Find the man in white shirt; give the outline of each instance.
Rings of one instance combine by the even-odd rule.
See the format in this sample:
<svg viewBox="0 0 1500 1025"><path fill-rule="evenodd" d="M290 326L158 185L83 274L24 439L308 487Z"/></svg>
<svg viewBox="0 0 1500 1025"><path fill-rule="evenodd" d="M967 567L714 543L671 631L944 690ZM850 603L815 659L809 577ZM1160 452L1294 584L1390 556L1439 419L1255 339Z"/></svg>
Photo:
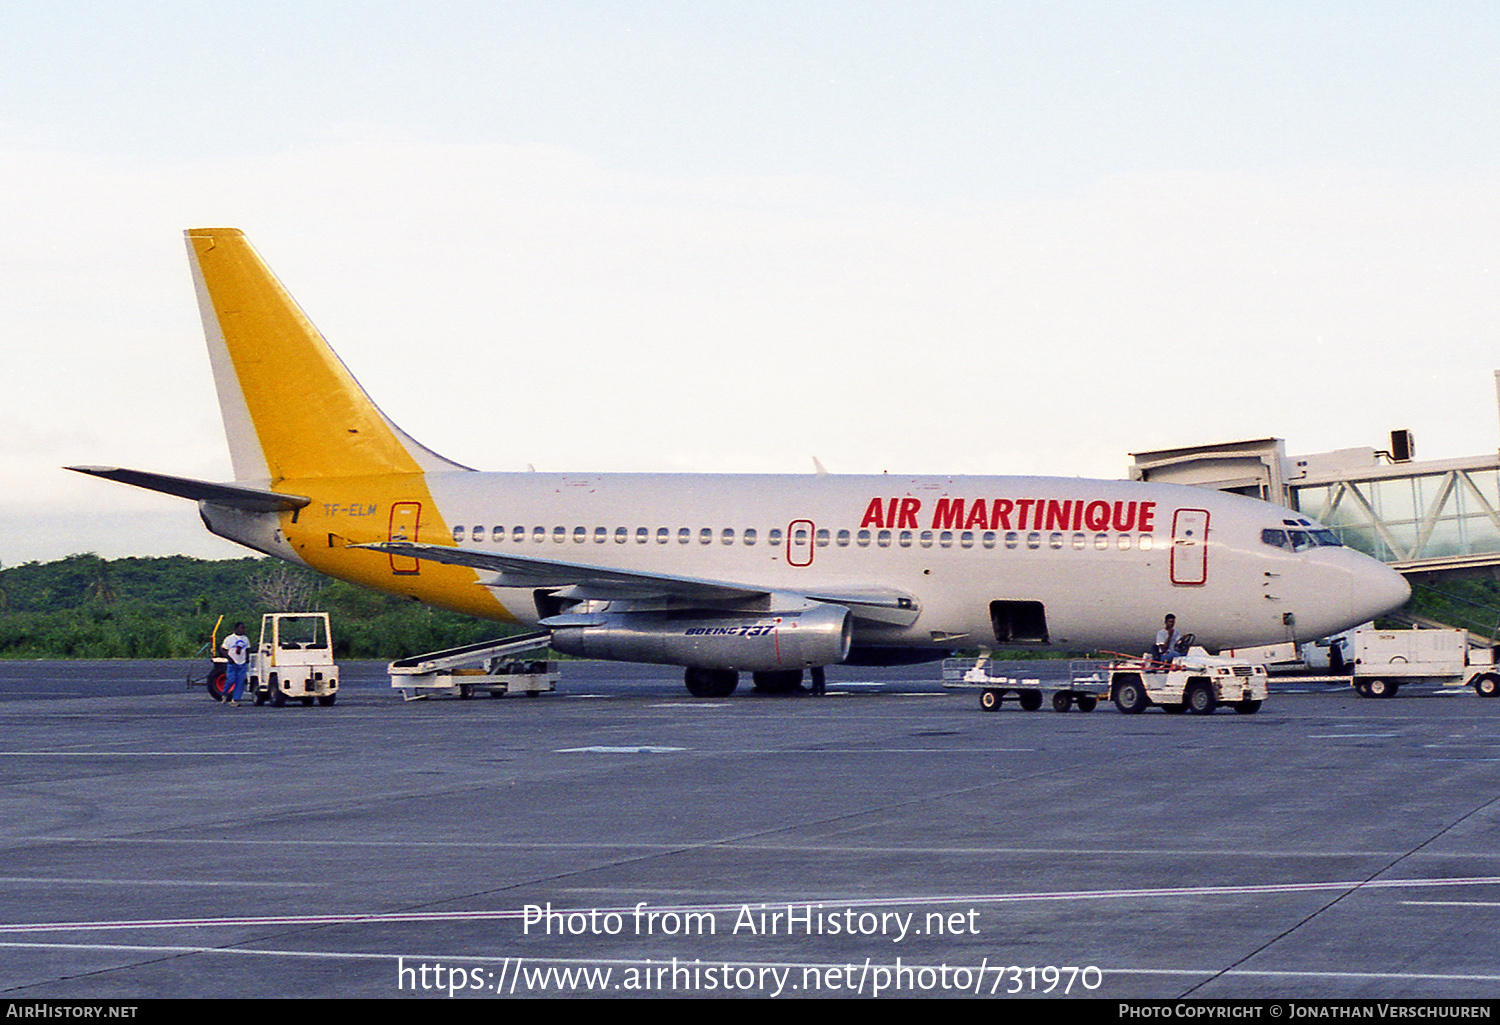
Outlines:
<svg viewBox="0 0 1500 1025"><path fill-rule="evenodd" d="M247 679L249 639L244 632L244 622L236 622L233 633L224 639L222 648L228 659L226 670L226 703L237 707Z"/></svg>
<svg viewBox="0 0 1500 1025"><path fill-rule="evenodd" d="M1164 628L1156 633L1155 644L1155 661L1163 666L1170 666L1177 654L1176 649L1182 635L1175 628L1176 619L1174 614L1166 614L1164 621Z"/></svg>

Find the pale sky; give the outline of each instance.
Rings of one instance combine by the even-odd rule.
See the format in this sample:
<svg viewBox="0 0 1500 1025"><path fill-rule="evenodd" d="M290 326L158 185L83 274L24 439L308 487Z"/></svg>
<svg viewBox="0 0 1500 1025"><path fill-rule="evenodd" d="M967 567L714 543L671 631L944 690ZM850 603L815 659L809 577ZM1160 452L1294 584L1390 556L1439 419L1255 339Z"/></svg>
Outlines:
<svg viewBox="0 0 1500 1025"><path fill-rule="evenodd" d="M243 554L201 530L193 504L63 472L65 463L111 464L223 480L231 474L181 237L187 226L241 227L374 398L409 433L440 453L485 470L810 472L815 454L834 472L1028 473L1121 478L1134 450L1276 435L1295 453L1385 444L1390 428L1412 429L1420 459L1476 455L1498 447L1494 371L1500 364L1500 7L1492 3L731 3L258 3L0 3L0 332L12 361L0 384L0 564L68 555Z"/></svg>

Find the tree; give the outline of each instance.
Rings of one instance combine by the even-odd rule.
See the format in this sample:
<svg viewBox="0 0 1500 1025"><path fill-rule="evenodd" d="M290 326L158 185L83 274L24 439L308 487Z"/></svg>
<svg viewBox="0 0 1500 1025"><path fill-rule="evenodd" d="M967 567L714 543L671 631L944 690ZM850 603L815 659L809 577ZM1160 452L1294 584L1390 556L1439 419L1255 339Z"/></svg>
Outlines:
<svg viewBox="0 0 1500 1025"><path fill-rule="evenodd" d="M269 610L290 612L313 611L323 589L323 582L321 578L309 572L278 561L252 574L246 581L250 593L258 602Z"/></svg>

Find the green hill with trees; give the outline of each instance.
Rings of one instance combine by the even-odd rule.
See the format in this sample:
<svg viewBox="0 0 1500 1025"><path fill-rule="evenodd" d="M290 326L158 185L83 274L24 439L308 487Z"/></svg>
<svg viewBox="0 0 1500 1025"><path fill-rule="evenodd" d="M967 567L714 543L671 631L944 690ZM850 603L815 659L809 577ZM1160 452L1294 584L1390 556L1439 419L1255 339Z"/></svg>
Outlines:
<svg viewBox="0 0 1500 1025"><path fill-rule="evenodd" d="M79 554L49 563L30 563L0 570L0 659L82 658L189 658L198 654L208 642L219 614L224 616L220 640L237 619L245 622L253 638L262 613L273 611L327 611L332 615L336 654L340 657L393 659L520 632L514 628L440 610L322 576L312 571L265 557L212 561L179 556L106 560L92 554ZM1500 632L1500 580L1474 579L1415 587L1410 612L1489 636Z"/></svg>
<svg viewBox="0 0 1500 1025"><path fill-rule="evenodd" d="M411 600L382 594L265 557L212 561L179 556L109 560L83 553L48 563L29 563L0 570L0 659L84 658L187 658L197 655L210 638L219 614L225 617L217 635L221 640L236 620L244 620L253 639L262 613L273 611L328 611L332 617L336 656L350 658L397 658L517 632L503 625L430 608Z"/></svg>

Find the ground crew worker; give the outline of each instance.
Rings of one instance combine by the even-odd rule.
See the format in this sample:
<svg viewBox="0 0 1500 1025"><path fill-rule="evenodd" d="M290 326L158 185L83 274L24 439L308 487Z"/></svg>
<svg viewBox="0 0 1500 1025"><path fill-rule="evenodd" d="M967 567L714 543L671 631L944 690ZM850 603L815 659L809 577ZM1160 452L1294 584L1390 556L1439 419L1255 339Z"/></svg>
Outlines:
<svg viewBox="0 0 1500 1025"><path fill-rule="evenodd" d="M1163 629L1159 630L1156 635L1154 648L1155 654L1155 661L1160 664L1159 669L1165 669L1173 662L1177 653L1176 649L1182 635L1175 628L1176 618L1174 614L1166 614Z"/></svg>
<svg viewBox="0 0 1500 1025"><path fill-rule="evenodd" d="M236 622L234 633L225 638L222 647L228 659L225 684L226 692L225 703L237 707L247 679L249 639L244 633L245 627L243 622Z"/></svg>

